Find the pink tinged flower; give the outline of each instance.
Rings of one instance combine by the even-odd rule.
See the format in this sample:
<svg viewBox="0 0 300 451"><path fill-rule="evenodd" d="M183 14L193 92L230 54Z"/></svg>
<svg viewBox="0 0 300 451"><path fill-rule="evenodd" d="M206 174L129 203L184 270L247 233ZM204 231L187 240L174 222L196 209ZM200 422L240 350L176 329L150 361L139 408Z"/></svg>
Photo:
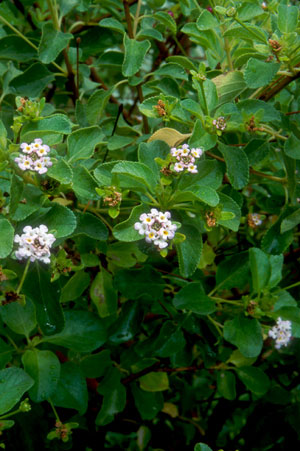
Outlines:
<svg viewBox="0 0 300 451"><path fill-rule="evenodd" d="M27 143L21 143L20 147L23 152L23 153L27 153L28 154L32 153L32 150L31 145L30 145Z"/></svg>
<svg viewBox="0 0 300 451"><path fill-rule="evenodd" d="M188 144L184 144L180 147L184 150L189 150L189 145Z"/></svg>
<svg viewBox="0 0 300 451"><path fill-rule="evenodd" d="M152 215L157 216L159 213L157 209L153 208L150 210L151 214Z"/></svg>
<svg viewBox="0 0 300 451"><path fill-rule="evenodd" d="M156 245L161 249L165 248L169 245L168 244L166 241L162 240L155 240L154 243Z"/></svg>
<svg viewBox="0 0 300 451"><path fill-rule="evenodd" d="M47 155L47 154L50 150L51 149L47 146L49 150L47 150L45 144L44 146L40 146L38 150L36 151L37 155L40 155L38 156L43 157Z"/></svg>
<svg viewBox="0 0 300 451"><path fill-rule="evenodd" d="M47 169L40 160L36 160L38 161L34 162L34 167L33 169L40 174L46 173L47 171Z"/></svg>
<svg viewBox="0 0 300 451"><path fill-rule="evenodd" d="M34 139L34 143L37 144L42 145L43 141L41 140L43 139L38 138Z"/></svg>
<svg viewBox="0 0 300 451"><path fill-rule="evenodd" d="M175 163L174 167L174 171L177 172L182 172L184 170L184 166L180 163Z"/></svg>
<svg viewBox="0 0 300 451"><path fill-rule="evenodd" d="M134 224L135 231L136 229L140 235L144 235L145 233L145 229L144 225L138 222Z"/></svg>
<svg viewBox="0 0 300 451"><path fill-rule="evenodd" d="M193 173L198 173L197 167L193 164L191 164L193 163L189 164L187 168L188 172Z"/></svg>
<svg viewBox="0 0 300 451"><path fill-rule="evenodd" d="M199 148L192 148L191 151L191 155L192 153L193 157L198 158L203 154L203 149Z"/></svg>
<svg viewBox="0 0 300 451"><path fill-rule="evenodd" d="M50 158L45 156L45 157L40 158L41 163L45 166L47 167L51 167L53 163L52 162Z"/></svg>

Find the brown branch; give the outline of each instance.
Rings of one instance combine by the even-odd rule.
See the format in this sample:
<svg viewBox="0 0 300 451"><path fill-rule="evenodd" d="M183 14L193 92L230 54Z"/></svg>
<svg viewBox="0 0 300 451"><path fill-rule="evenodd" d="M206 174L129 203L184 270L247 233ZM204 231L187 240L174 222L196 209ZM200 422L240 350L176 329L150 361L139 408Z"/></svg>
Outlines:
<svg viewBox="0 0 300 451"><path fill-rule="evenodd" d="M291 115L296 114L300 114L300 111L291 111L293 112L288 112L284 114L286 115Z"/></svg>
<svg viewBox="0 0 300 451"><path fill-rule="evenodd" d="M277 94L289 84L300 77L300 72L299 72L293 76L282 76L278 78L275 82L263 90L258 97L259 100L267 101L274 97ZM296 67L300 67L300 63L295 66ZM270 88L271 85L271 90Z"/></svg>
<svg viewBox="0 0 300 451"><path fill-rule="evenodd" d="M65 62L67 69L68 76L68 80L67 85L68 83L73 93L72 98L74 105L75 105L77 98L78 100L79 95L77 87L75 80L75 77L72 66L69 59L67 50L65 48L63 51L63 54Z"/></svg>
<svg viewBox="0 0 300 451"><path fill-rule="evenodd" d="M161 368L157 367L161 364L160 362L156 362L155 364L136 373L132 374L121 381L124 385L126 385L143 376L151 372L159 372L174 373L190 371L194 372L200 369L200 367L193 366L185 367L173 368L163 367Z"/></svg>

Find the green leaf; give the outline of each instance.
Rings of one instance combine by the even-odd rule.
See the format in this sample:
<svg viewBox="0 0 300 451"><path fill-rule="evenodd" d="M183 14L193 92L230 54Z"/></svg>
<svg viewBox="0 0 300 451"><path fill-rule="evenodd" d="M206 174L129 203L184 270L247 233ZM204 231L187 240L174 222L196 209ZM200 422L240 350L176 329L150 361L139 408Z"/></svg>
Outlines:
<svg viewBox="0 0 300 451"><path fill-rule="evenodd" d="M170 76L171 78L188 81L188 75L184 69L183 67L178 64L174 63L169 63L162 65L159 69L155 71L155 75L158 76Z"/></svg>
<svg viewBox="0 0 300 451"><path fill-rule="evenodd" d="M139 221L139 217L140 217L142 213L148 213L149 207L145 205L141 204L133 208L131 212L130 216L127 220L116 225L113 229L113 233L114 237L120 241L130 242L140 240L144 238L134 229L134 224Z"/></svg>
<svg viewBox="0 0 300 451"><path fill-rule="evenodd" d="M49 176L63 184L70 184L72 181L73 176L73 172L71 168L68 164L64 159L60 159L51 167L49 168L47 173L48 175Z"/></svg>
<svg viewBox="0 0 300 451"><path fill-rule="evenodd" d="M236 397L236 379L234 374L230 371L219 371L217 375L217 389L221 396L230 401L233 401Z"/></svg>
<svg viewBox="0 0 300 451"><path fill-rule="evenodd" d="M155 187L157 182L157 178L151 170L145 164L137 162L127 161L117 163L114 167L111 172L115 174L123 174L136 180L139 182L143 183L147 186L150 191L153 191Z"/></svg>
<svg viewBox="0 0 300 451"><path fill-rule="evenodd" d="M134 39L130 39L125 33L124 36L123 42L125 49L125 55L124 60L122 66L122 73L124 77L130 77L134 75L138 72L142 65L146 54L151 46L150 42L147 40L142 41L138 41Z"/></svg>
<svg viewBox="0 0 300 451"><path fill-rule="evenodd" d="M0 370L0 416L11 410L17 403L20 400L24 393L30 389L34 383L33 379L23 370L21 368L13 367Z"/></svg>
<svg viewBox="0 0 300 451"><path fill-rule="evenodd" d="M264 14L264 11L260 4L258 5L252 2L243 1L241 5L238 9L238 18L242 21L247 21L262 14Z"/></svg>
<svg viewBox="0 0 300 451"><path fill-rule="evenodd" d="M244 151L236 147L227 146L221 143L219 145L219 149L222 154L224 158L226 163L227 173L230 182L235 189L241 189L248 184L249 178L249 165L247 157Z"/></svg>
<svg viewBox="0 0 300 451"><path fill-rule="evenodd" d="M299 224L300 224L300 209L298 209L284 219L283 220L280 227L280 231L282 234L293 229Z"/></svg>
<svg viewBox="0 0 300 451"><path fill-rule="evenodd" d="M197 90L200 105L204 114L206 114L206 106L210 114L212 110L214 110L218 103L218 98L216 86L214 82L209 79L207 79L203 82L203 87L205 99L204 101L203 93L200 87L201 82L195 81L194 80L194 85Z"/></svg>
<svg viewBox="0 0 300 451"><path fill-rule="evenodd" d="M89 97L87 105L87 117L88 121L91 125L98 124L102 118L107 104L112 93L113 89L105 90L100 89L96 91Z"/></svg>
<svg viewBox="0 0 300 451"><path fill-rule="evenodd" d="M249 256L250 268L252 276L252 282L253 288L256 293L260 293L267 285L270 275L271 269L269 260L268 255L261 250L253 247L249 249Z"/></svg>
<svg viewBox="0 0 300 451"><path fill-rule="evenodd" d="M97 416L96 421L96 425L104 426L110 423L114 420L114 415L120 412L125 408L126 402L126 390L124 386L120 381L121 375L119 371L114 367L108 374L98 389L104 396L103 402L100 410Z"/></svg>
<svg viewBox="0 0 300 451"><path fill-rule="evenodd" d="M60 333L53 335L44 337L43 342L48 342L71 349L77 352L91 352L101 346L106 340L106 330L103 322L93 314L87 311L79 310L72 310L68 311L65 311L65 327Z"/></svg>
<svg viewBox="0 0 300 451"><path fill-rule="evenodd" d="M20 75L16 77L10 82L10 86L14 91L15 93L20 95L24 97L25 96L32 98L40 97L43 91L47 86L50 83L55 79L54 74L47 69L43 64L39 63L34 63Z"/></svg>
<svg viewBox="0 0 300 451"><path fill-rule="evenodd" d="M198 230L194 226L186 225L181 228L181 232L186 236L186 239L182 242L176 245L177 252L179 265L180 273L183 277L190 277L195 271L199 263L202 251L203 244L202 241L202 237Z"/></svg>
<svg viewBox="0 0 300 451"><path fill-rule="evenodd" d="M278 7L278 26L279 30L283 33L291 33L295 31L296 31L298 22L298 14L299 10L297 6L295 6L284 4L280 4Z"/></svg>
<svg viewBox="0 0 300 451"><path fill-rule="evenodd" d="M215 160L204 160L197 163L198 170L198 174L193 174L193 178L188 174L182 174L179 180L178 189L183 190L189 191L189 187L198 186L208 186L214 189L218 189L222 183L223 177L222 165Z"/></svg>
<svg viewBox="0 0 300 451"><path fill-rule="evenodd" d="M34 302L36 309L37 321L44 335L49 335L54 334L62 330L65 324L64 317L59 300L59 293L56 285L50 282L50 273L46 272L43 268L36 264L33 270L28 272L23 287L23 292L30 297L30 299Z"/></svg>
<svg viewBox="0 0 300 451"><path fill-rule="evenodd" d="M34 305L30 299L27 299L24 306L16 302L10 304L2 305L0 308L0 312L2 319L7 325L8 327L16 333L29 337L30 333L35 327L37 323L36 318L36 314Z"/></svg>
<svg viewBox="0 0 300 451"><path fill-rule="evenodd" d="M203 443L199 443L195 445L194 450L195 451L212 451L212 449L207 445Z"/></svg>
<svg viewBox="0 0 300 451"><path fill-rule="evenodd" d="M252 42L256 41L260 42L264 44L267 44L267 35L263 28L253 25L252 25L248 23L247 26L247 30L246 28L239 25L234 24L227 29L223 35L225 37L232 37L236 39L242 39L248 41L248 40Z"/></svg>
<svg viewBox="0 0 300 451"><path fill-rule="evenodd" d="M108 231L106 227L100 219L94 215L88 212L84 213L80 212L76 212L77 225L74 231L71 236L84 235L94 239L103 241L107 240L108 236Z"/></svg>
<svg viewBox="0 0 300 451"><path fill-rule="evenodd" d="M92 301L95 305L98 311L99 316L102 318L115 314L117 311L118 302L117 293L113 286L113 280L111 274L102 267L96 276L90 288L90 296Z"/></svg>
<svg viewBox="0 0 300 451"><path fill-rule="evenodd" d="M280 63L267 63L251 57L248 61L244 74L245 80L249 88L256 88L264 86L270 83L273 79L278 71L280 67Z"/></svg>
<svg viewBox="0 0 300 451"><path fill-rule="evenodd" d="M90 126L92 127L82 128L73 132L68 138L67 142L68 148L69 160L74 162L83 159L88 159L93 155L96 145L103 143L105 140L104 134L98 126Z"/></svg>
<svg viewBox="0 0 300 451"><path fill-rule="evenodd" d="M192 282L182 288L175 296L173 302L174 307L180 310L189 310L195 313L203 315L207 315L213 313L216 309L216 305L214 301L206 295L204 291L201 283L196 282Z"/></svg>
<svg viewBox="0 0 300 451"><path fill-rule="evenodd" d="M48 350L41 350L35 349L33 350L26 350L22 357L22 361L25 371L31 376L35 383L29 392L30 397L33 401L38 403L46 400L54 394L56 390L58 381L60 374L60 364L58 359L54 353Z"/></svg>
<svg viewBox="0 0 300 451"><path fill-rule="evenodd" d="M177 26L175 21L167 12L161 11L159 11L154 14L154 18L163 24L170 30L172 34L176 35L177 31Z"/></svg>
<svg viewBox="0 0 300 451"><path fill-rule="evenodd" d="M166 321L163 325L157 338L154 343L154 348L153 355L164 358L173 356L175 354L180 351L185 347L186 343L182 330L175 324L171 321Z"/></svg>
<svg viewBox="0 0 300 451"><path fill-rule="evenodd" d="M147 143L141 143L139 147L138 153L139 161L145 165L155 174L159 177L159 172L160 168L158 164L156 163L155 158L166 158L170 151L170 146L164 141L162 137ZM167 132L167 137L173 133L173 129L166 129L170 132Z"/></svg>
<svg viewBox="0 0 300 451"><path fill-rule="evenodd" d="M187 190L183 193L185 194L190 193L192 199L192 197L194 197L204 203L210 206L215 207L219 202L219 197L216 191L210 187L208 186L193 185L186 189ZM178 190L173 199L174 201L179 202L180 200L180 191L179 193Z"/></svg>
<svg viewBox="0 0 300 451"><path fill-rule="evenodd" d="M152 392L158 392L166 390L169 388L169 381L167 373L161 372L151 372L139 378L140 388L145 391Z"/></svg>
<svg viewBox="0 0 300 451"><path fill-rule="evenodd" d="M42 31L42 35L38 50L39 54L39 58L44 64L48 64L56 59L59 54L63 50L68 46L69 42L73 37L73 35L69 33L65 33L58 31L54 29L52 23L48 22L43 24Z"/></svg>
<svg viewBox="0 0 300 451"><path fill-rule="evenodd" d="M240 223L241 213L241 211L237 203L230 197L222 193L219 193L220 200L220 204L222 207L222 213L226 212L230 212L234 214L236 216L232 219L218 219L218 224L228 228L234 231L238 231Z"/></svg>
<svg viewBox="0 0 300 451"><path fill-rule="evenodd" d="M275 223L270 227L264 236L261 243L261 247L264 252L275 255L282 254L288 247L292 242L294 237L292 230L288 230L284 232L281 232L281 225L284 220L288 217L293 209L286 208ZM284 226L286 226L286 222Z"/></svg>
<svg viewBox="0 0 300 451"><path fill-rule="evenodd" d="M260 100L252 99L246 99L238 102L236 106L241 113L245 113L248 115L253 115L260 110L263 110L263 116L260 120L263 122L270 122L280 120L280 115L279 111L275 109L272 105ZM238 118L240 120L240 112Z"/></svg>
<svg viewBox="0 0 300 451"><path fill-rule="evenodd" d="M142 390L135 385L131 387L134 399L135 405L141 416L142 420L150 420L154 419L157 414L162 410L164 402L163 396L161 392L151 392Z"/></svg>
<svg viewBox="0 0 300 451"><path fill-rule="evenodd" d="M112 365L112 362L110 358L110 351L106 349L98 353L84 356L80 362L80 368L86 378L97 378L103 376L106 371L108 367Z"/></svg>
<svg viewBox="0 0 300 451"><path fill-rule="evenodd" d="M66 115L62 114L54 114L50 116L43 118L38 121L32 121L27 123L22 127L21 132L21 137L22 141L29 142L38 137L42 138L45 144L52 145L52 143L48 141L50 140L55 140L57 136L60 143L61 135L66 134L70 134L72 131L72 126L74 125L71 121ZM54 141L54 145L56 142Z"/></svg>
<svg viewBox="0 0 300 451"><path fill-rule="evenodd" d="M284 150L285 154L292 158L299 160L300 160L300 141L292 132L289 137L285 142L284 146Z"/></svg>
<svg viewBox="0 0 300 451"><path fill-rule="evenodd" d="M216 85L217 89L217 93L219 98L219 106L224 104L230 102L234 101L241 93L247 89L247 86L244 79L242 72L238 71L231 71L226 74L222 74L216 77L212 80Z"/></svg>
<svg viewBox="0 0 300 451"><path fill-rule="evenodd" d="M79 414L82 415L86 412L88 405L88 394L87 390L86 381L81 372L78 366L71 362L65 362L61 367L61 372L59 380L55 391L51 398L51 399L55 406L66 408L74 409L78 410Z"/></svg>
<svg viewBox="0 0 300 451"><path fill-rule="evenodd" d="M215 16L210 13L209 11L205 10L203 10L198 18L196 22L197 26L197 27L200 31L207 30L218 27L219 23Z"/></svg>
<svg viewBox="0 0 300 451"><path fill-rule="evenodd" d="M29 44L20 37L16 35L11 35L9 36L5 36L0 39L0 60L2 59L15 60L22 63L29 61L36 58L37 54L36 50L32 48Z"/></svg>
<svg viewBox="0 0 300 451"><path fill-rule="evenodd" d="M53 206L43 215L34 220L36 224L44 224L48 226L49 231L55 231L55 237L58 238L65 237L71 234L75 230L76 224L76 218L72 210L64 206L57 203L53 202ZM55 247L55 241L53 245Z"/></svg>
<svg viewBox="0 0 300 451"><path fill-rule="evenodd" d="M14 350L11 345L7 344L1 337L0 339L0 369L5 368L8 362L10 362L13 354Z"/></svg>
<svg viewBox="0 0 300 451"><path fill-rule="evenodd" d="M263 396L268 390L270 386L270 381L268 377L260 368L254 367L241 367L237 369L237 375L247 388L257 396Z"/></svg>
<svg viewBox="0 0 300 451"><path fill-rule="evenodd" d="M0 242L0 258L4 258L8 256L11 252L13 247L14 233L14 229L8 220L2 217L0 217L0 235L2 238L5 237L5 239L1 239Z"/></svg>
<svg viewBox="0 0 300 451"><path fill-rule="evenodd" d="M211 134L207 133L205 129L203 127L201 119L197 119L194 126L193 130L192 135L189 140L189 143L190 147L202 147L205 151L210 149L214 147L216 145L217 141L217 135L215 134ZM183 101L184 105L184 107L186 107L186 103L187 102Z"/></svg>
<svg viewBox="0 0 300 451"><path fill-rule="evenodd" d="M76 196L89 200L91 199L96 200L99 198L95 190L98 186L98 185L86 167L80 165L73 168L73 190Z"/></svg>
<svg viewBox="0 0 300 451"><path fill-rule="evenodd" d="M249 319L243 316L244 315L240 315L231 320L227 320L224 325L224 338L232 344L236 346L244 356L249 358L258 356L261 351L263 343L261 327L259 322L255 319Z"/></svg>
<svg viewBox="0 0 300 451"><path fill-rule="evenodd" d="M163 292L165 285L161 275L154 269L150 266L146 266L140 269L125 269L117 272L114 281L115 286L122 294L124 296L129 299L138 299L140 298L151 299L155 298L160 300L163 296ZM149 290L149 284L151 287L151 293Z"/></svg>
<svg viewBox="0 0 300 451"><path fill-rule="evenodd" d="M122 305L122 309L118 320L114 323L110 329L109 334L109 341L114 344L118 344L127 342L132 339L135 335L140 329L140 325L142 317L139 302L131 300Z"/></svg>
<svg viewBox="0 0 300 451"><path fill-rule="evenodd" d="M268 288L272 288L278 285L282 278L282 270L284 257L281 253L281 255L269 255L270 266L271 270L271 274L268 283Z"/></svg>
<svg viewBox="0 0 300 451"><path fill-rule="evenodd" d="M113 18L104 18L106 19L102 19L99 23L99 26L102 27L108 28L121 33L122 35L125 31L125 29L122 23L117 20Z"/></svg>
<svg viewBox="0 0 300 451"><path fill-rule="evenodd" d="M80 297L90 284L90 278L89 274L83 271L78 271L69 279L62 289L60 298L60 302L64 303L65 302L72 301Z"/></svg>

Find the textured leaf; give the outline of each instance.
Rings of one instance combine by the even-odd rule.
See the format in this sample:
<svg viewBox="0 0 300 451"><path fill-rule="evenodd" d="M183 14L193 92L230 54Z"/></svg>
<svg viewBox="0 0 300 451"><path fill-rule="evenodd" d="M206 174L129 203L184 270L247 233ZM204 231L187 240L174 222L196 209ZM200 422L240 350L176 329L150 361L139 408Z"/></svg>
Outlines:
<svg viewBox="0 0 300 451"><path fill-rule="evenodd" d="M181 310L186 309L198 314L205 315L213 313L216 309L215 302L206 295L203 290L202 284L196 282L192 282L187 285L180 290L175 296L173 302L174 307Z"/></svg>
<svg viewBox="0 0 300 451"><path fill-rule="evenodd" d="M249 165L247 157L244 151L236 147L227 146L220 143L219 145L219 149L225 159L228 177L232 185L236 189L240 189L247 185L249 180Z"/></svg>
<svg viewBox="0 0 300 451"><path fill-rule="evenodd" d="M199 30L203 31L204 30L209 30L211 29L219 26L219 23L215 16L210 13L209 11L205 10L203 10L200 14L198 18L196 23Z"/></svg>
<svg viewBox="0 0 300 451"><path fill-rule="evenodd" d="M289 137L285 142L284 146L284 150L285 154L292 158L299 160L300 158L300 141L292 132Z"/></svg>
<svg viewBox="0 0 300 451"><path fill-rule="evenodd" d="M148 211L148 207L144 205L138 205L132 209L130 216L127 220L116 225L113 229L113 234L115 238L121 241L130 242L140 240L144 238L134 229L134 224L139 221L139 218L143 212L144 213Z"/></svg>
<svg viewBox="0 0 300 451"><path fill-rule="evenodd" d="M73 35L69 33L65 33L58 31L54 29L52 23L48 23L43 24L42 31L42 37L39 46L39 57L42 62L46 64L50 63L56 59L60 52L68 46L69 42L73 37Z"/></svg>
<svg viewBox="0 0 300 451"><path fill-rule="evenodd" d="M201 255L203 245L202 241L202 237L198 230L195 227L188 225L181 227L181 233L185 234L186 238L183 242L176 245L178 257L180 273L183 277L190 277L195 271L199 263Z"/></svg>
<svg viewBox="0 0 300 451"><path fill-rule="evenodd" d="M85 213L77 212L76 215L77 220L77 224L76 228L72 234L72 236L85 235L93 239L105 241L108 237L108 231L106 227L103 223L99 218L92 214L87 212Z"/></svg>
<svg viewBox="0 0 300 451"><path fill-rule="evenodd" d="M295 31L297 27L299 10L297 6L293 6L289 4L280 4L278 7L278 26L279 30L283 33L291 33Z"/></svg>
<svg viewBox="0 0 300 451"><path fill-rule="evenodd" d="M219 106L226 103L231 102L243 92L247 87L242 72L237 71L233 71L226 74L222 74L216 77L211 80L216 84L219 101Z"/></svg>
<svg viewBox="0 0 300 451"><path fill-rule="evenodd" d="M116 164L112 170L112 173L123 174L127 176L131 177L140 182L146 185L151 192L156 185L157 180L155 176L151 170L145 165L143 163L127 161L128 162L121 162Z"/></svg>
<svg viewBox="0 0 300 451"><path fill-rule="evenodd" d="M116 313L118 304L117 294L113 286L113 280L111 274L102 267L96 276L90 288L90 296L92 301L95 305L101 318L107 317Z"/></svg>
<svg viewBox="0 0 300 451"><path fill-rule="evenodd" d="M270 381L266 374L259 368L255 367L242 367L237 370L237 375L249 390L258 396L263 396L268 390L270 385Z"/></svg>
<svg viewBox="0 0 300 451"><path fill-rule="evenodd" d="M139 378L140 385L141 389L146 391L153 392L158 392L166 390L169 388L169 381L167 373L161 372L151 372Z"/></svg>
<svg viewBox="0 0 300 451"><path fill-rule="evenodd" d="M101 346L106 340L106 330L103 322L95 315L87 311L79 310L65 311L65 327L60 333L50 336L44 337L43 341L53 343L73 350L77 352L91 352Z"/></svg>
<svg viewBox="0 0 300 451"><path fill-rule="evenodd" d="M219 219L217 223L234 231L237 231L240 225L241 211L237 203L230 197L222 193L219 193L220 200L220 204L222 207L222 213L226 212L230 212L234 214L235 215L233 219Z"/></svg>
<svg viewBox="0 0 300 451"><path fill-rule="evenodd" d="M48 175L63 184L68 184L72 183L73 173L71 168L65 160L61 159L60 159L51 167L49 169L47 173Z"/></svg>
<svg viewBox="0 0 300 451"><path fill-rule="evenodd" d="M256 293L260 293L267 285L268 281L270 277L271 269L269 260L267 255L262 250L253 247L249 249L249 256L250 268L252 276L252 282L253 288Z"/></svg>
<svg viewBox="0 0 300 451"><path fill-rule="evenodd" d="M14 229L8 220L2 217L0 217L0 235L2 238L5 237L5 239L1 239L0 242L0 258L4 258L8 256L11 252L13 247L14 233Z"/></svg>
<svg viewBox="0 0 300 451"><path fill-rule="evenodd" d="M130 77L136 74L142 66L145 56L149 49L151 45L149 41L147 40L142 41L138 41L134 39L130 39L125 33L123 42L125 49L125 54L124 61L122 67L122 74L126 77Z"/></svg>
<svg viewBox="0 0 300 451"><path fill-rule="evenodd" d="M2 415L12 409L21 398L25 392L31 388L34 382L32 378L23 370L21 368L11 367L0 371L0 415Z"/></svg>
<svg viewBox="0 0 300 451"><path fill-rule="evenodd" d="M90 284L90 278L89 274L83 271L78 271L70 278L69 278L67 282L62 289L60 298L60 302L64 303L65 302L72 301L80 297Z"/></svg>
<svg viewBox="0 0 300 451"><path fill-rule="evenodd" d="M74 162L83 159L88 159L93 155L96 145L100 144L104 142L104 134L98 126L90 126L92 127L82 128L73 132L68 138L67 142L68 146L69 160Z"/></svg>
<svg viewBox="0 0 300 451"><path fill-rule="evenodd" d="M39 63L34 63L20 75L14 78L10 83L11 88L13 88L14 92L19 95L26 96L31 98L35 98L39 97L48 84L54 80L54 74L47 69L43 64Z"/></svg>
<svg viewBox="0 0 300 451"><path fill-rule="evenodd" d="M66 408L74 409L78 410L79 414L82 415L86 412L88 404L88 394L87 390L86 381L77 365L71 362L65 362L61 367L61 372L57 387L51 399L55 406Z"/></svg>
<svg viewBox="0 0 300 451"><path fill-rule="evenodd" d="M249 358L258 356L261 351L263 343L261 327L259 323L256 319L249 319L241 315L236 317L232 320L227 320L224 325L224 338L231 343L236 346L244 356Z"/></svg>
<svg viewBox="0 0 300 451"><path fill-rule="evenodd" d="M217 377L217 388L219 393L226 399L232 401L236 398L236 379L234 373L233 373L229 371L219 371Z"/></svg>
<svg viewBox="0 0 300 451"><path fill-rule="evenodd" d="M270 83L275 76L278 71L280 67L280 63L267 63L254 58L250 58L247 65L245 70L244 77L248 87L252 88L256 88L264 86Z"/></svg>
<svg viewBox="0 0 300 451"><path fill-rule="evenodd" d="M22 357L22 362L27 373L31 376L34 381L34 385L29 392L30 398L35 402L41 402L46 400L54 394L56 390L57 384L60 374L60 364L56 355L52 352L48 350L42 350L34 349L34 350L26 350Z"/></svg>
<svg viewBox="0 0 300 451"><path fill-rule="evenodd" d="M4 59L15 60L22 63L29 61L37 58L37 53L35 49L34 49L26 42L20 37L16 35L12 35L10 36L5 36L0 39L0 59Z"/></svg>
<svg viewBox="0 0 300 451"><path fill-rule="evenodd" d="M33 330L37 323L36 318L36 314L34 305L30 299L27 299L24 306L16 302L0 306L0 312L2 319L7 325L10 329L14 331L15 333L24 335L28 338L30 333Z"/></svg>
<svg viewBox="0 0 300 451"><path fill-rule="evenodd" d="M90 173L87 168L81 165L77 165L73 170L73 190L76 195L77 196L86 200L95 200L99 198L95 190L98 186L95 180Z"/></svg>

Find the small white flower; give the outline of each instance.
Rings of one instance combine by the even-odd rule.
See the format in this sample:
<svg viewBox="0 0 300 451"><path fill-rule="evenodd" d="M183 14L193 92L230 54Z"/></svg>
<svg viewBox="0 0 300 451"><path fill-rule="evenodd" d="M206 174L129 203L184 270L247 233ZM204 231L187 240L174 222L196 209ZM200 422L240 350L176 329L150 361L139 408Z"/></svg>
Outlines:
<svg viewBox="0 0 300 451"><path fill-rule="evenodd" d="M27 143L23 142L25 143L21 143L20 147L23 153L29 154L32 153L33 150L32 149L31 145Z"/></svg>
<svg viewBox="0 0 300 451"><path fill-rule="evenodd" d="M30 258L30 262L34 262L35 260L39 260L45 263L50 263L50 249L55 240L54 234L48 233L48 228L44 225L40 225L39 227L33 228L29 226L24 227L23 232L25 232L21 235L16 234L14 240L15 243L19 244L19 248L16 250L15 255L17 259Z"/></svg>
<svg viewBox="0 0 300 451"><path fill-rule="evenodd" d="M285 321L283 320L279 317L277 320L277 324L269 331L268 335L275 340L275 349L279 349L283 346L287 346L292 336L291 332L291 328L292 326L291 321L287 320Z"/></svg>
<svg viewBox="0 0 300 451"><path fill-rule="evenodd" d="M16 162L21 170L27 170L32 168L32 166L33 162L31 158L21 154L20 157L16 157L14 161Z"/></svg>
<svg viewBox="0 0 300 451"><path fill-rule="evenodd" d="M37 138L30 144L25 142L20 144L20 148L23 153L20 153L18 157L14 160L18 165L20 169L25 170L32 170L37 172L40 174L46 173L48 167L52 166L51 159L47 155L50 151L50 147L42 142L43 139Z"/></svg>
<svg viewBox="0 0 300 451"><path fill-rule="evenodd" d="M197 167L192 163L190 164L189 164L187 168L188 172L193 173L198 173Z"/></svg>
<svg viewBox="0 0 300 451"><path fill-rule="evenodd" d="M45 145L41 145L43 146L40 146L36 153L41 157L43 157L47 155L50 151L50 150L49 146Z"/></svg>
<svg viewBox="0 0 300 451"><path fill-rule="evenodd" d="M175 237L175 232L177 228L176 224L173 224L170 219L172 214L168 211L164 212L159 211L153 207L148 214L144 213L139 217L140 221L135 223L134 226L135 230L137 230L139 234L145 236L145 241L149 243L154 243L160 250L168 246L168 241Z"/></svg>
<svg viewBox="0 0 300 451"><path fill-rule="evenodd" d="M193 148L191 149L191 153L195 158L199 158L203 153L203 149L201 148Z"/></svg>
<svg viewBox="0 0 300 451"><path fill-rule="evenodd" d="M174 167L174 171L177 172L182 172L184 169L184 165L180 163L175 163Z"/></svg>
<svg viewBox="0 0 300 451"><path fill-rule="evenodd" d="M252 213L254 214L251 214L251 218L252 222L256 225L254 226L258 226L261 225L263 221L262 220L261 218L260 220L260 215L256 213Z"/></svg>

